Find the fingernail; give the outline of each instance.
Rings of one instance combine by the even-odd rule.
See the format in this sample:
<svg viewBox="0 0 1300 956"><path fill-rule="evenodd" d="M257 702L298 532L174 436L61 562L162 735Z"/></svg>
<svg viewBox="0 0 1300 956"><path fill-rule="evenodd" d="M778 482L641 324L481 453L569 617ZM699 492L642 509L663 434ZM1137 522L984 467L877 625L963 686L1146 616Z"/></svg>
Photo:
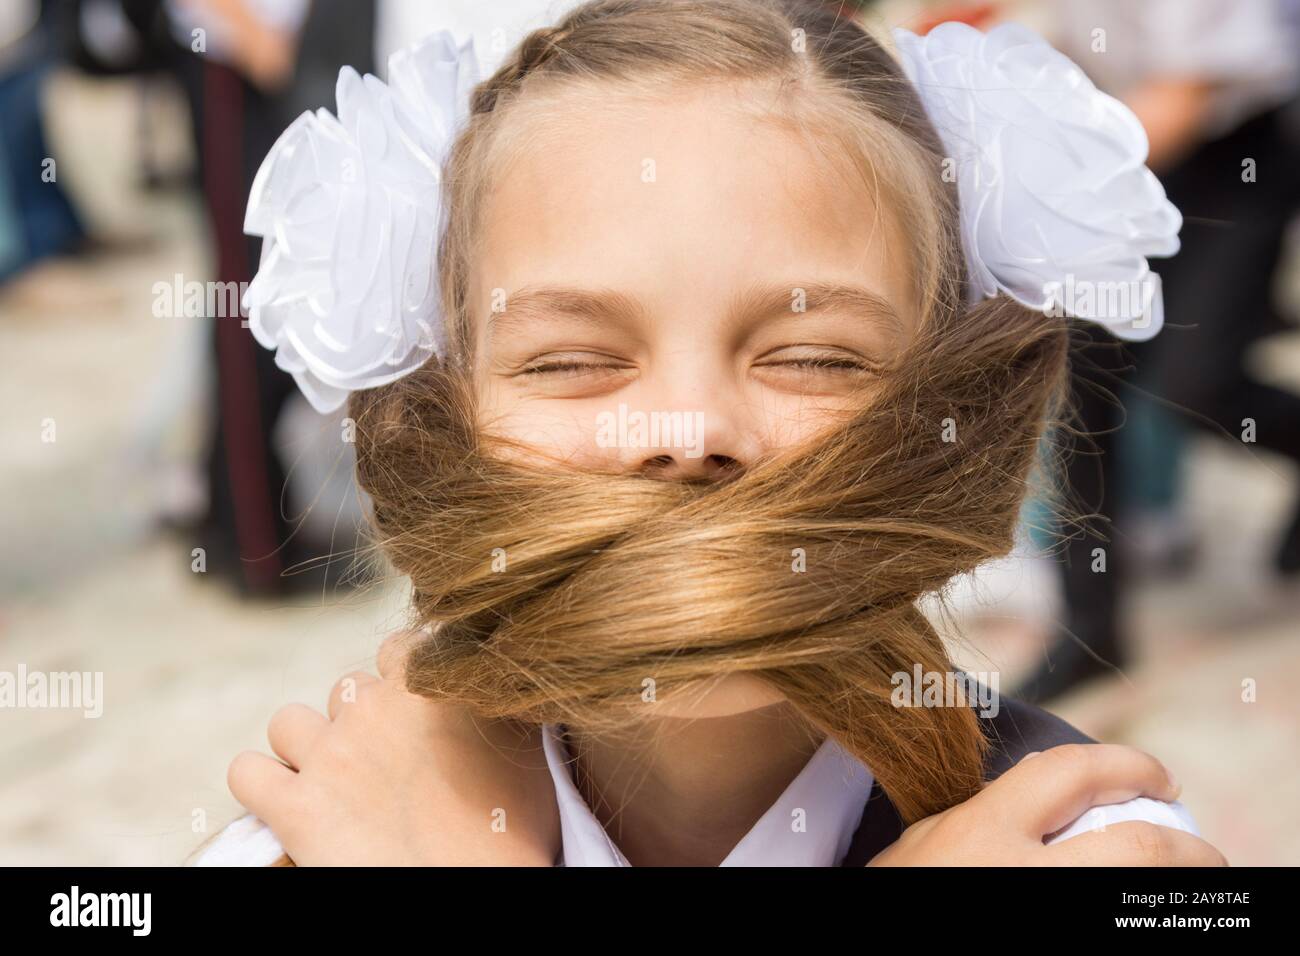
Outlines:
<svg viewBox="0 0 1300 956"><path fill-rule="evenodd" d="M1171 800L1175 800L1181 795L1181 785L1170 771L1166 767L1170 791L1171 789L1172 795Z"/></svg>
<svg viewBox="0 0 1300 956"><path fill-rule="evenodd" d="M1030 758L1039 754L1039 751L1033 751L1025 754L1021 759L1022 761Z"/></svg>

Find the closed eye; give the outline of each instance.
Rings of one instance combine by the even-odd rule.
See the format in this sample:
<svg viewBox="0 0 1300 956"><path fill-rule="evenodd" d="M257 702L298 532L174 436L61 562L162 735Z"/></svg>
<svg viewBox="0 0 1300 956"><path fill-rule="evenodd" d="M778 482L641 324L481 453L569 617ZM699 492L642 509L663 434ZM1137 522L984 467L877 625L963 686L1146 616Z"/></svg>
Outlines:
<svg viewBox="0 0 1300 956"><path fill-rule="evenodd" d="M574 358L556 358L534 360L518 370L517 375L524 376L555 376L562 377L599 372L610 372L627 371L632 367L611 358L604 361L591 361ZM593 358L601 357L593 353Z"/></svg>
<svg viewBox="0 0 1300 956"><path fill-rule="evenodd" d="M790 368L802 371L824 371L834 373L868 373L878 371L878 364L862 356L842 350L836 350L832 352L821 352L793 349L786 349L771 353L754 365L760 368Z"/></svg>
<svg viewBox="0 0 1300 956"><path fill-rule="evenodd" d="M864 373L875 371L875 365L859 359L824 357L808 357L760 363L757 367L786 367L804 370L820 370L836 372ZM626 367L602 363L584 362L566 360L535 363L524 367L516 374L525 375L567 375L582 374L594 371L623 371Z"/></svg>
<svg viewBox="0 0 1300 956"><path fill-rule="evenodd" d="M565 372L575 372L593 368L593 364L587 363L563 362L553 362L534 365L526 367L519 372L523 375L541 375Z"/></svg>
<svg viewBox="0 0 1300 956"><path fill-rule="evenodd" d="M770 367L771 365L809 369L864 372L872 370L861 362L844 359L835 359L817 358L815 359L805 359L785 360L759 367Z"/></svg>

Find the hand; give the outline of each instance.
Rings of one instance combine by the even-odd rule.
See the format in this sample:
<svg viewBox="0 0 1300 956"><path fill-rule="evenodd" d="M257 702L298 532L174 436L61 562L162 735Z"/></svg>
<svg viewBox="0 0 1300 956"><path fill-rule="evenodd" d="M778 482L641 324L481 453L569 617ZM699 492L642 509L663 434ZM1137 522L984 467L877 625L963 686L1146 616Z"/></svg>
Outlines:
<svg viewBox="0 0 1300 956"><path fill-rule="evenodd" d="M540 729L506 721L477 718L461 708L407 693L402 682L402 666L411 635L395 635L384 642L379 655L380 677L357 671L338 681L329 698L328 717L303 704L288 704L273 715L268 730L270 745L284 763L254 751L243 752L229 765L228 784L235 798L269 826L294 862L301 865L553 865L560 848L559 822L554 789L541 746Z"/></svg>
<svg viewBox="0 0 1300 956"><path fill-rule="evenodd" d="M296 37L292 34L267 26L246 33L233 54L249 80L265 92L274 93L284 88L293 77L297 59Z"/></svg>
<svg viewBox="0 0 1300 956"><path fill-rule="evenodd" d="M1101 744L1070 744L1027 756L967 801L909 826L898 840L875 857L868 866L930 865L1035 866L1227 866L1227 861L1213 846L1193 834L1145 822L1122 822L1047 846L1042 841L1094 806L1122 802L1142 796L1168 801L1176 800L1179 789L1159 760L1132 747Z"/></svg>
<svg viewBox="0 0 1300 956"><path fill-rule="evenodd" d="M231 34L228 53L237 69L252 83L268 93L274 93L284 88L292 78L296 67L298 40L297 34L264 21L246 0L179 0L201 22L213 16L225 23Z"/></svg>

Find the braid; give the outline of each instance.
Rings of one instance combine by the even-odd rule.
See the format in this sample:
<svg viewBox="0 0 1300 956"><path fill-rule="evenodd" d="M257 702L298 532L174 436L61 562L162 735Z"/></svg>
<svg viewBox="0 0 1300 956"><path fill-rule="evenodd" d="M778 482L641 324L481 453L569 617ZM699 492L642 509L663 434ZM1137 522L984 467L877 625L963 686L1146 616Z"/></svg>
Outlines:
<svg viewBox="0 0 1300 956"><path fill-rule="evenodd" d="M476 88L471 98L471 112L476 114L493 112L502 95L516 91L527 77L538 70L555 57L560 50L559 44L572 33L572 24L567 20L558 25L535 30L527 35L513 54L495 73Z"/></svg>

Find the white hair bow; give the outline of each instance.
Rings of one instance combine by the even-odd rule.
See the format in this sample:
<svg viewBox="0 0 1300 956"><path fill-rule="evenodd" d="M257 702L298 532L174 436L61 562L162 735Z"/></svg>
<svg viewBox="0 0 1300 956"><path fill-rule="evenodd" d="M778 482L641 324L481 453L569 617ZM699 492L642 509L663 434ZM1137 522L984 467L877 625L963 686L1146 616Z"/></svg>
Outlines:
<svg viewBox="0 0 1300 956"><path fill-rule="evenodd" d="M1140 122L1124 104L1096 89L1076 64L1027 28L1007 23L984 33L964 24L948 21L922 37L899 28L893 34L906 70L947 150L944 170L957 184L971 302L1005 292L1024 305L1099 323L1121 339L1140 340L1155 336L1164 321L1159 277L1150 271L1147 256L1170 256L1178 252L1182 217L1146 164L1149 143Z"/></svg>
<svg viewBox="0 0 1300 956"><path fill-rule="evenodd" d="M468 95L480 77L472 41L458 43L449 31L439 31L389 59L389 84L344 67L337 83L338 119L323 109L302 114L278 139L254 178L244 230L264 239L259 270L243 299L251 330L321 413L340 408L350 392L394 381L446 349L436 263L444 224L441 166L468 113ZM1003 25L985 34L961 24L947 22L923 37L898 29L894 35L904 66L949 154L938 175L951 174L957 185L972 301L1005 292L1027 305L1101 323L1122 339L1148 339L1162 323L1159 283L1145 257L1176 253L1181 217L1145 163L1148 144L1138 120L1121 103L1097 90L1070 60L1022 26Z"/></svg>
<svg viewBox="0 0 1300 956"><path fill-rule="evenodd" d="M338 119L323 109L302 114L277 140L254 178L245 219L245 233L263 237L260 267L243 300L256 341L276 352L276 365L291 373L312 406L323 413L339 408L351 391L375 387L405 375L445 349L436 260L444 224L441 190L442 165L467 115L469 92L479 79L471 41L458 45L450 31L440 31L389 58L389 83L344 67L337 82Z"/></svg>

